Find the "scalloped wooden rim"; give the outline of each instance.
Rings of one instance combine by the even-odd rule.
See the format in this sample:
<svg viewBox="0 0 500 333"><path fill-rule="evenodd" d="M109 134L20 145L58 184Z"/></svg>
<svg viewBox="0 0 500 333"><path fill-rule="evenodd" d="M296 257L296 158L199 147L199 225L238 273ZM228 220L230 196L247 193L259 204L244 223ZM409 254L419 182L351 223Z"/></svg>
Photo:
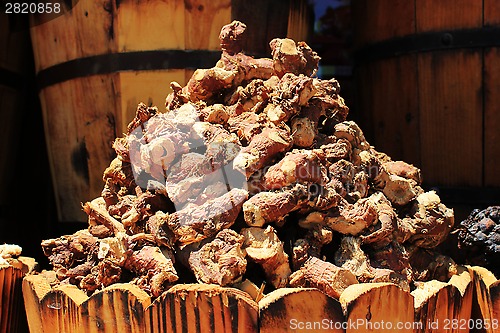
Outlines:
<svg viewBox="0 0 500 333"><path fill-rule="evenodd" d="M86 303L91 302L93 298L98 298L102 294L116 291L121 292L128 293L139 301L143 306L145 311L156 303L161 302L168 294L178 294L179 297L183 297L182 294L191 292L200 293L206 293L208 297L222 295L226 295L244 301L257 310L258 304L247 293L238 289L230 287L223 287L213 284L178 284L173 286L156 299L152 299L148 294L137 286L129 283L117 283L100 290L89 296L77 287L73 285L60 285L52 288L45 277L41 275L29 275L24 278L24 283L28 285L35 293L40 304L44 302L55 294L59 293L63 293L69 298L79 307Z"/></svg>
<svg viewBox="0 0 500 333"><path fill-rule="evenodd" d="M37 299L38 303L42 304L55 294L60 293L64 294L79 307L104 293L110 293L114 292L127 293L134 297L143 307L145 317L147 312L170 296L182 298L190 294L204 293L207 297L220 296L224 298L233 297L244 302L259 311L282 298L292 294L312 292L322 292L315 288L281 288L273 291L262 298L257 304L248 293L232 287L223 287L211 284L179 284L172 287L157 298L153 299L137 286L127 283L115 284L95 293L89 297L85 292L72 285L65 285L52 288L44 276L32 274L25 277L23 283L29 285ZM489 271L481 267L464 267L447 282L439 283L426 295L426 299L420 303L420 307L445 289L456 289L455 293L463 297L473 286L472 269L476 274L476 278L480 279L488 289L493 288L500 289L500 282ZM419 311L415 303L415 298L410 292L402 290L397 284L380 282L382 283L368 283L351 285L343 292L338 300L341 306L344 316L348 316L351 306L359 297L376 289L391 288L390 293L399 293L403 296L413 300L414 310ZM496 304L500 304L500 300L496 300Z"/></svg>
<svg viewBox="0 0 500 333"><path fill-rule="evenodd" d="M64 293L79 306L100 293L106 293L116 290L130 293L146 308L151 305L158 302L168 294L177 293L181 294L187 292L203 292L208 293L208 296L215 296L224 293L228 293L251 304L258 304L259 307L265 307L267 303L271 303L275 299L286 296L291 293L301 292L319 289L313 288L281 288L273 291L262 298L258 303L254 301L248 293L232 287L223 287L213 284L182 284L174 285L159 297L154 300L145 292L135 285L127 283L122 283L114 284L89 296L83 291L72 285L63 285L52 288L44 277L40 275L29 275L25 277L26 282L32 284L32 288L35 292L40 302L45 298L50 297L50 293L55 293L60 292ZM397 288L403 293L412 294L403 290L395 284L382 282L377 283L367 283L351 285L340 296L339 301L345 310L350 303L363 294L367 293L376 288ZM427 294L427 298L430 298L438 293L442 288L456 288L460 293L463 296L467 288L472 280L468 271L464 270L458 275L453 276L448 282L442 282L440 287L432 288L432 292ZM488 274L489 271L481 268L481 278L486 278L485 283L487 287L498 281L492 279L492 273Z"/></svg>

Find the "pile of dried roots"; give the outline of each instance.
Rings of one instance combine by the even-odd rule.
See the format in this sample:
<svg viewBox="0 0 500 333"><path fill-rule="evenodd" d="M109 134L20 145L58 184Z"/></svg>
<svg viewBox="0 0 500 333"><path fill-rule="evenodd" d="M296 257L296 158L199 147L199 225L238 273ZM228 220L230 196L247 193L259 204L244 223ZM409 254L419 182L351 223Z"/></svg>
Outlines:
<svg viewBox="0 0 500 333"><path fill-rule="evenodd" d="M457 271L454 261L432 250L446 238L454 222L453 211L445 207L434 192L423 192L420 169L401 161L394 161L370 145L356 123L346 120L348 110L341 96L338 81L315 78L319 57L306 43L285 39L271 40L272 59L255 59L242 53L241 45L246 25L236 21L222 28L220 36L222 56L214 68L196 70L185 87L171 82L172 93L166 98L166 112L140 104L125 136L113 143L117 156L105 171L102 196L84 204L83 209L88 215L88 228L67 236L43 241L42 246L53 267L57 283L72 283L91 293L116 282L131 282L156 297L174 284L186 282L212 283L224 286L240 286L242 282L267 283L267 290L288 286L315 287L336 298L349 284L384 281L394 282L406 290L412 289L415 281L446 280Z"/></svg>

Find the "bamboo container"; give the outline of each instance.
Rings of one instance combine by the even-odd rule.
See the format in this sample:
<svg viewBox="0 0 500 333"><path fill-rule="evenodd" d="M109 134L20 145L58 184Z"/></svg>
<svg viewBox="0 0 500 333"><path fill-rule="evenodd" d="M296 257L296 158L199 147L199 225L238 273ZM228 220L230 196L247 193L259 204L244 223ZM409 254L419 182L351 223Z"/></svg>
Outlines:
<svg viewBox="0 0 500 333"><path fill-rule="evenodd" d="M48 333L69 332L118 332L122 333L155 332L195 333L202 332L249 332L354 332L358 333L375 332L474 332L482 330L452 328L454 321L465 326L489 320L490 324L498 323L499 302L498 291L499 282L485 269L478 267L466 267L446 283L426 282L433 285L422 289L419 293L405 291L390 283L372 283L351 285L343 292L338 301L313 288L282 288L269 293L256 302L250 295L238 289L199 284L182 284L174 286L155 300L132 284L118 284L100 291L89 297L82 291L73 286L61 286L52 289L42 275L27 276L22 283L28 320L31 332ZM499 332L498 326L491 326L485 333ZM449 325L450 329L445 329L445 325Z"/></svg>
<svg viewBox="0 0 500 333"><path fill-rule="evenodd" d="M218 35L222 26L237 18L247 24L249 40L245 48L248 54L269 56L267 44L272 38L290 36L300 39L306 38L309 15L297 2L304 3L308 1L232 0L147 0L132 1L98 0L77 0L61 3L63 14L52 18L45 15L32 16L31 34L46 137L59 221L86 221L80 203L99 196L103 186L101 175L114 156L111 144L114 139L121 136L134 115L139 102L156 106L163 111L171 80L184 85L195 69L212 67L220 57L220 52ZM289 15L293 22L304 21L288 33Z"/></svg>
<svg viewBox="0 0 500 333"><path fill-rule="evenodd" d="M33 258L25 257L19 257L18 259L12 260L12 264L8 265L0 265L0 333L23 333L28 332L28 328L24 308L21 285L22 285L22 280L25 275L32 272L36 267L36 263Z"/></svg>

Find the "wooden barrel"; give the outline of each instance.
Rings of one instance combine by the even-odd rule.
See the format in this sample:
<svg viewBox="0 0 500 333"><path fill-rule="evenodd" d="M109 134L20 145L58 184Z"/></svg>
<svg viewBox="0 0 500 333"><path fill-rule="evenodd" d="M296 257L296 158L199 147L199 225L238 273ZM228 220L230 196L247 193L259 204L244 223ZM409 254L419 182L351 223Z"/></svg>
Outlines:
<svg viewBox="0 0 500 333"><path fill-rule="evenodd" d="M83 221L85 217L81 210L81 203L99 196L103 186L102 173L114 156L111 144L115 137L122 136L134 114L139 102L157 106L163 111L165 97L169 92L169 82L174 81L184 84L196 68L208 68L213 66L220 56L218 35L222 26L234 19L252 19L248 26L249 37L257 35L259 47L248 52L260 54L272 37L286 37L289 30L298 38L302 30L288 28L288 16L297 21L297 13L308 19L309 15L302 14L304 0L275 1L209 0L151 0L147 1L81 0L73 1L72 8L67 7L71 2L60 2L64 14L53 18L38 14L32 18L31 32L46 135L59 219L61 221Z"/></svg>
<svg viewBox="0 0 500 333"><path fill-rule="evenodd" d="M500 92L500 3L495 0L476 1L464 0L433 1L429 0L389 0L385 1L353 0L352 4L355 40L356 70L358 89L358 108L364 120L362 127L373 145L395 158L413 163L421 168L425 184L433 186L467 189L459 194L464 199L476 200L484 187L492 187L499 196L500 178L498 167L500 160L500 102L497 97Z"/></svg>

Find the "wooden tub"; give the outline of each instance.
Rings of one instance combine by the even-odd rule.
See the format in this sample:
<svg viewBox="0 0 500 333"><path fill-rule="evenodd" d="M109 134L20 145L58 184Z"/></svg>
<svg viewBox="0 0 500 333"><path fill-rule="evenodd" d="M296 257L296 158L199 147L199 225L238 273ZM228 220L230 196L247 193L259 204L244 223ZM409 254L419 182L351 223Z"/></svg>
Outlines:
<svg viewBox="0 0 500 333"><path fill-rule="evenodd" d="M117 284L87 297L85 293L73 286L61 286L52 289L42 275L27 276L22 283L29 325L31 332L47 333L68 332L118 332L122 333L155 332L250 332L274 333L283 332L395 332L429 332L433 331L460 332L480 331L489 333L498 332L498 316L500 312L500 284L491 273L481 267L468 267L445 283L433 283L420 294L405 292L395 285L387 283L376 283L353 285L347 288L338 300L329 297L314 288L283 288L267 294L257 302L246 293L234 288L224 288L214 285L184 284L176 285L154 301L143 291L131 284ZM481 330L479 326L490 328Z"/></svg>

